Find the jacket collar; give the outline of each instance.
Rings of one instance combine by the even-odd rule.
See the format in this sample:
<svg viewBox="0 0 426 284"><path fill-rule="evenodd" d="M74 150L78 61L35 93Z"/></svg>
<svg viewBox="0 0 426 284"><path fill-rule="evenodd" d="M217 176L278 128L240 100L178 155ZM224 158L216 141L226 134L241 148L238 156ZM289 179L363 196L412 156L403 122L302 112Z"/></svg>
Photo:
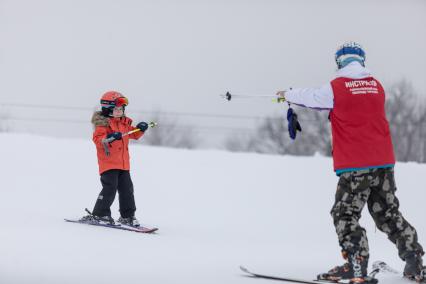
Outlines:
<svg viewBox="0 0 426 284"><path fill-rule="evenodd" d="M360 79L368 77L371 77L371 73L368 69L364 67L358 62L355 61L350 63L346 66L336 71L336 78L342 77L356 79Z"/></svg>

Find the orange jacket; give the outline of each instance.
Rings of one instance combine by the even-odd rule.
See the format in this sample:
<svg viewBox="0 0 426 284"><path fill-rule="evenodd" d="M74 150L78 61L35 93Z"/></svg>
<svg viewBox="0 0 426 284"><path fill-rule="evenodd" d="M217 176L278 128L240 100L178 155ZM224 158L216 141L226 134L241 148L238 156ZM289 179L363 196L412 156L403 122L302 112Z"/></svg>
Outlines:
<svg viewBox="0 0 426 284"><path fill-rule="evenodd" d="M92 119L92 122L96 128L93 134L93 141L96 145L99 168L99 173L101 174L106 171L112 169L130 170L130 160L128 148L129 139L139 139L143 134L143 132L136 132L132 134L124 136L121 140L116 140L109 144L109 149L110 153L109 156L106 155L102 141L109 134L115 132L120 132L124 134L137 128L131 125L132 121L131 119L126 117L118 118L103 118L97 111Z"/></svg>

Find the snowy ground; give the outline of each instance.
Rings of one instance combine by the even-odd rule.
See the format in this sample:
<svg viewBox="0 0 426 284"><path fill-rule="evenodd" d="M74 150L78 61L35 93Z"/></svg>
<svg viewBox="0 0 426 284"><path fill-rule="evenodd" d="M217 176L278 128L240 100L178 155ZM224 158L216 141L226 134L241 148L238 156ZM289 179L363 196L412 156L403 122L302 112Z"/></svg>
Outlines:
<svg viewBox="0 0 426 284"><path fill-rule="evenodd" d="M239 264L260 272L310 278L341 262L339 249L329 213L333 201L337 180L331 169L331 160L323 157L286 157L251 154L236 154L218 151L188 151L131 145L132 172L138 209L137 214L143 223L160 227L158 234L148 235L68 223L62 219L82 216L85 207L92 208L100 188L95 151L91 141L58 139L16 134L0 134L1 184L0 214L3 218L0 233L0 283L11 284L31 283L50 284L103 283L223 283L254 284L271 283L271 281L245 278L238 268ZM426 244L425 206L426 194L424 177L426 166L413 163L398 163L396 174L402 213L417 228L421 243ZM362 221L368 232L372 260L381 259L398 269L403 269L403 263L398 259L396 250L381 232L377 231L366 209ZM396 276L381 283L402 283ZM114 217L118 217L117 208L114 204Z"/></svg>

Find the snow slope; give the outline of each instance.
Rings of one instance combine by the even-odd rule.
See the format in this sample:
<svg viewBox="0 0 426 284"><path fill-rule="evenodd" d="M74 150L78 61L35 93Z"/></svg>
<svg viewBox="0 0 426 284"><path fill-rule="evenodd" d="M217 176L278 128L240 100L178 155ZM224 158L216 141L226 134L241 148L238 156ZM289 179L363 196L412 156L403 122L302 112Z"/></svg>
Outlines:
<svg viewBox="0 0 426 284"><path fill-rule="evenodd" d="M0 283L11 284L31 283L50 284L103 283L218 283L259 284L272 282L243 277L237 266L242 265L259 272L311 278L341 262L339 249L329 213L333 201L337 178L333 173L331 159L322 157L299 157L238 154L216 151L191 151L131 145L132 172L138 209L137 216L146 224L158 226L160 230L155 236L68 223L62 219L82 216L85 207L92 208L100 188L94 144L87 140L68 140L17 134L0 134L1 180L0 214L3 218L0 233ZM424 176L426 172L426 166L413 163L399 163L395 169L402 211L410 222L416 226L421 243L426 243L425 202L426 197ZM398 259L396 250L381 232L377 231L366 209L362 221L368 232L372 260L381 259L398 269L403 269L403 263ZM384 283L401 283L396 276ZM114 204L114 217L118 217L117 208Z"/></svg>

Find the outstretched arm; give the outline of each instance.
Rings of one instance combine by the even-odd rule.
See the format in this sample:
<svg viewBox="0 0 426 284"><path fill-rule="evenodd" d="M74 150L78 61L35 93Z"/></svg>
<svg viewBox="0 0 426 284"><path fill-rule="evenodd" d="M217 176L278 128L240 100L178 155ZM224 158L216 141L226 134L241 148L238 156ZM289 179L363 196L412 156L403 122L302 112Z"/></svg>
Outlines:
<svg viewBox="0 0 426 284"><path fill-rule="evenodd" d="M138 132L135 132L131 134L129 134L129 139L133 139L136 140L142 137L144 133L145 132L140 131L136 131ZM130 126L130 131L134 130L139 129L139 128L132 126Z"/></svg>
<svg viewBox="0 0 426 284"><path fill-rule="evenodd" d="M332 109L334 105L334 100L333 91L330 83L328 83L319 88L300 88L292 89L285 91L281 91L277 93L278 96L286 98L284 99L291 103L302 106L315 109Z"/></svg>

